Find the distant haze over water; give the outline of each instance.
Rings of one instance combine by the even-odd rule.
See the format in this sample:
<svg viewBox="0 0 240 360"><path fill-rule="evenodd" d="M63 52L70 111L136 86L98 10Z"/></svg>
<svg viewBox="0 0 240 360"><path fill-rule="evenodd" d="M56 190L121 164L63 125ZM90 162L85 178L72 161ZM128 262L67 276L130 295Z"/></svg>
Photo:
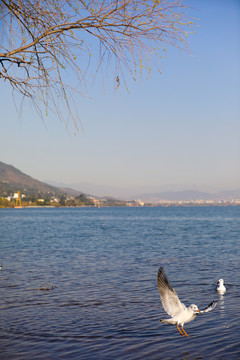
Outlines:
<svg viewBox="0 0 240 360"><path fill-rule="evenodd" d="M110 196L125 200L141 198L144 201L171 200L175 201L182 200L196 200L200 199L207 200L230 200L233 198L240 199L240 188L231 190L206 187L206 190L197 188L194 184L190 188L183 185L170 185L154 186L129 187L123 188L105 185L100 185L89 183L70 183L68 184L45 180L46 182L55 186L69 188L96 196Z"/></svg>

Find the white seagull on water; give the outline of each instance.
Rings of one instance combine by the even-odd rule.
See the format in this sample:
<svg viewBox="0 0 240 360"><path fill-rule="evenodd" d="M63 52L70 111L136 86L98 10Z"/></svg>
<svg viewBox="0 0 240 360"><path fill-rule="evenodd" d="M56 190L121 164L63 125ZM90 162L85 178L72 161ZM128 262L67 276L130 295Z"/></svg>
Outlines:
<svg viewBox="0 0 240 360"><path fill-rule="evenodd" d="M158 271L158 287L160 294L161 301L164 309L172 318L166 319L161 319L160 322L170 324L176 324L179 331L182 336L190 337L186 332L183 327L184 323L190 322L190 321L194 320L198 313L203 313L208 312L214 309L217 303L216 301L211 302L204 310L200 311L197 306L198 305L193 304L187 307L180 301L176 292L172 287L165 274L163 267L160 267ZM180 330L179 325L181 325L182 330Z"/></svg>
<svg viewBox="0 0 240 360"><path fill-rule="evenodd" d="M226 287L224 285L224 281L223 279L219 279L217 282L216 290L220 293L222 293L222 294L226 291Z"/></svg>

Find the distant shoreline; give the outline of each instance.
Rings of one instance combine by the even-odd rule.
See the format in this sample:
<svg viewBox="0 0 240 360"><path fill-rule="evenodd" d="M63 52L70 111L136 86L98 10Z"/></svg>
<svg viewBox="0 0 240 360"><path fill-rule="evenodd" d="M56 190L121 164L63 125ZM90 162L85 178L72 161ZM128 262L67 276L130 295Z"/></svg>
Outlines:
<svg viewBox="0 0 240 360"><path fill-rule="evenodd" d="M240 206L240 204L228 203L224 203L218 204L220 203L206 204L179 204L175 203L177 204L169 204L143 205L138 205L132 206L126 205L116 206L118 205L112 206L108 205L104 206L55 206L39 206L35 205L31 206L11 207L0 207L0 211L2 209L12 209L16 210L27 209L45 209L54 208L56 209L71 208L69 209L78 208L98 209L103 208L152 208L163 207L167 208L174 207L236 207Z"/></svg>

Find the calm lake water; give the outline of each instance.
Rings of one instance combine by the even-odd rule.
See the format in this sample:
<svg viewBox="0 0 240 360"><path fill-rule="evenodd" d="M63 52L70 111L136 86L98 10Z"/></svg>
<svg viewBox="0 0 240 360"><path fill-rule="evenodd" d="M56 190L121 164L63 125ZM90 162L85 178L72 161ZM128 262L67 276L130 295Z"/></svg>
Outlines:
<svg viewBox="0 0 240 360"><path fill-rule="evenodd" d="M57 359L182 359L186 360L201 359L240 359L240 207L175 207L171 208L139 208L15 209L0 209L0 264L4 266L0 272L0 359L16 360ZM217 307L212 312L200 315L192 322L184 325L191 338L181 337L175 326L160 324L159 319L167 316L162 307L157 286L157 272L159 266L163 266L168 277L180 298L187 306L194 302L201 310L213 300L218 300ZM214 284L220 278L224 278L227 290L224 296L216 294ZM50 290L39 290L45 283L55 287Z"/></svg>

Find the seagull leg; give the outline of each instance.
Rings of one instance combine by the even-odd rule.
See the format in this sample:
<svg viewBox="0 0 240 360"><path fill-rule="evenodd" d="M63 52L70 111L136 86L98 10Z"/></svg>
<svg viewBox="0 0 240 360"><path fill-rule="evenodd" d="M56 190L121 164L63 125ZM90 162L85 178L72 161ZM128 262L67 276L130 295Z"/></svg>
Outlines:
<svg viewBox="0 0 240 360"><path fill-rule="evenodd" d="M182 336L183 336L183 334L178 325L177 323L177 328Z"/></svg>
<svg viewBox="0 0 240 360"><path fill-rule="evenodd" d="M189 336L184 329L182 325L182 331L184 332L185 336L189 337Z"/></svg>

